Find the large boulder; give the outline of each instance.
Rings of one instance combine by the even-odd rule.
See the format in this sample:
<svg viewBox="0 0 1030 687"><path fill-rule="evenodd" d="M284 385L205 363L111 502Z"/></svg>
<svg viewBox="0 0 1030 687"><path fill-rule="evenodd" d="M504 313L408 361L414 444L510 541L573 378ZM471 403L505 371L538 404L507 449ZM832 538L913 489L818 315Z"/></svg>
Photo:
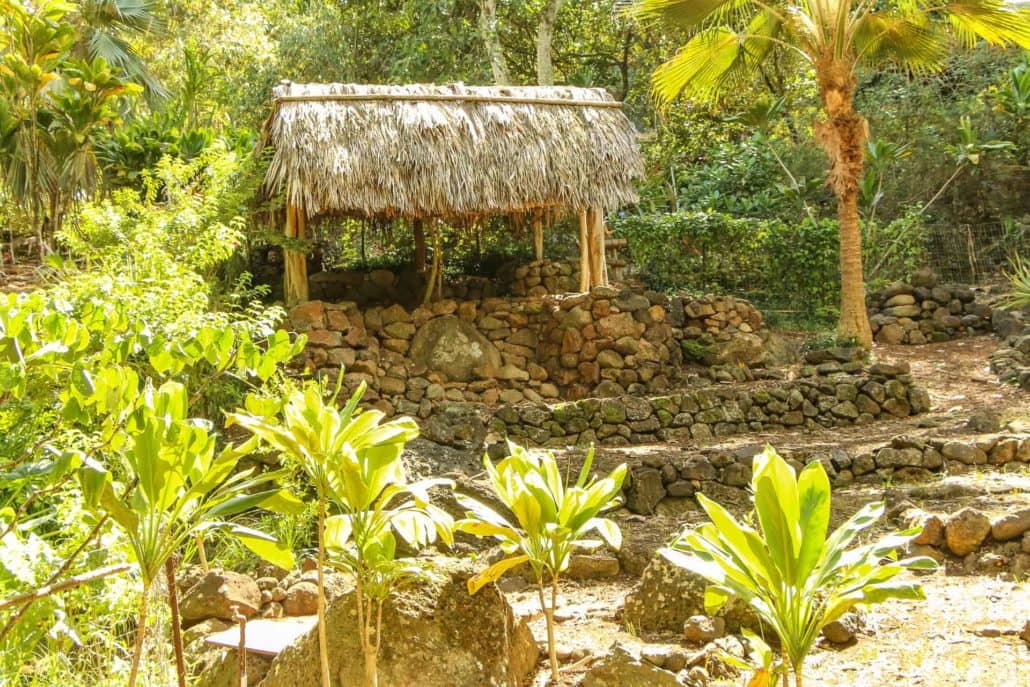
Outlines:
<svg viewBox="0 0 1030 687"><path fill-rule="evenodd" d="M706 580L697 575L672 564L659 553L649 563L637 585L625 598L623 620L627 629L641 635L682 632L686 621L695 616L704 615L704 592L708 584ZM736 599L731 599L717 615L725 621L726 630L737 632L743 626L754 630L758 628L758 620L753 611Z"/></svg>
<svg viewBox="0 0 1030 687"><path fill-rule="evenodd" d="M187 590L180 602L180 614L184 625L189 625L211 618L219 618L225 620L233 620L235 606L243 616L249 617L257 613L261 606L261 591L255 581L248 576L230 571L212 570Z"/></svg>
<svg viewBox="0 0 1030 687"><path fill-rule="evenodd" d="M664 670L649 662L637 659L618 643L611 647L608 654L590 668L579 683L579 687L682 687L683 684L674 673Z"/></svg>
<svg viewBox="0 0 1030 687"><path fill-rule="evenodd" d="M428 370L437 372L454 381L471 381L478 375L492 375L503 367L500 353L494 344L469 323L452 315L432 319L420 328L414 336L408 356L417 365L424 365Z"/></svg>
<svg viewBox="0 0 1030 687"><path fill-rule="evenodd" d="M459 687L515 686L525 684L535 670L539 649L526 624L517 620L500 591L491 584L471 597L465 583L477 570L470 560L434 558L431 576L395 594L383 609L382 644L379 660L380 684L396 687ZM326 616L330 669L335 685L349 686L363 684L363 661L356 629L354 592L338 597L331 605ZM317 630L313 630L278 656L259 687L317 687L320 683Z"/></svg>

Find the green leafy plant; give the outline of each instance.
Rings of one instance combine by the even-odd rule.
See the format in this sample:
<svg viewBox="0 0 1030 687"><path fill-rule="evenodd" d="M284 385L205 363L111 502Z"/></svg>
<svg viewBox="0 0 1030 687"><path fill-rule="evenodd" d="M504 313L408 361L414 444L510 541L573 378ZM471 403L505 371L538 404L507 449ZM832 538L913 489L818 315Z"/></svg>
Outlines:
<svg viewBox="0 0 1030 687"><path fill-rule="evenodd" d="M509 455L495 466L486 455L483 461L494 493L511 512L517 524L472 498L458 494L459 503L468 509L467 517L457 523L457 529L477 536L497 538L507 556L467 581L471 595L521 564L530 564L537 587L542 611L546 614L551 677L558 680L558 667L554 635L554 614L560 575L568 569L572 552L579 547L599 545L600 541L587 538L593 531L616 550L621 544L621 533L614 521L598 516L620 503L621 489L627 470L624 464L617 467L608 477L598 480L590 475L595 451L590 449L574 485L565 485L555 456L550 452L530 450L509 442ZM550 603L545 599L545 582L550 578Z"/></svg>
<svg viewBox="0 0 1030 687"><path fill-rule="evenodd" d="M167 560L202 531L218 528L228 530L256 554L285 569L293 567L293 554L270 536L231 522L228 518L258 506L288 513L302 506L276 486L258 490L283 475L272 471L255 475L254 469L234 472L240 458L254 448L255 440L241 446L230 445L217 453L209 422L188 418L188 390L177 382L167 382L157 389L145 389L141 402L125 423L125 445L117 454L131 483L117 486L110 470L98 461L86 459L79 475L86 504L110 516L128 538L142 578L142 594L139 607L139 621L129 686L135 686L143 649L150 591Z"/></svg>
<svg viewBox="0 0 1030 687"><path fill-rule="evenodd" d="M883 516L884 503L869 503L827 538L830 515L830 483L821 462L813 461L797 474L771 446L754 459L752 484L754 506L759 528L735 519L726 509L699 493L697 498L712 522L685 531L660 553L672 563L704 577L711 583L705 593L706 612L715 613L733 596L747 604L779 637L785 660L789 661L796 687L802 687L802 666L821 629L856 605L881 602L888 599L921 599L925 596L919 583L896 580L903 571L935 569L936 562L923 556L898 560L895 552L920 532L918 528L888 535L872 543L849 548L856 538Z"/></svg>
<svg viewBox="0 0 1030 687"><path fill-rule="evenodd" d="M418 436L418 427L412 419L404 417L383 423L384 414L377 410L362 411L357 407L366 389L363 383L341 409L334 404L340 388L326 401L324 389L314 382L288 393L279 408L275 400L248 397L247 412L230 414L230 422L243 426L294 461L310 477L318 498L318 615L321 670L323 686L330 685L325 620L324 567L327 553L355 574L359 636L364 657L367 686L374 687L378 682L377 658L379 653L382 604L394 588L424 571L413 562L396 559L396 534L415 547L440 538L451 543L453 522L445 512L430 504L426 490L444 480L407 483L401 458L406 443ZM329 515L329 506L334 506L340 513Z"/></svg>
<svg viewBox="0 0 1030 687"><path fill-rule="evenodd" d="M1025 260L1020 254L1014 254L1011 260L1012 265L1011 271L1005 272L1012 290L1000 300L1001 306L1010 309L1018 309L1030 306L1030 261Z"/></svg>

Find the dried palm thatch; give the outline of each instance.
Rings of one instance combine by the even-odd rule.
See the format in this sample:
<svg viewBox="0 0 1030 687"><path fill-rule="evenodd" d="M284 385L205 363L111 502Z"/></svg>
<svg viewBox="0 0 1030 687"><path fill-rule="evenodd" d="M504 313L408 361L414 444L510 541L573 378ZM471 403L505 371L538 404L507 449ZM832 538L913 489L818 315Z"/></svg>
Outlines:
<svg viewBox="0 0 1030 687"><path fill-rule="evenodd" d="M330 213L357 217L457 219L463 217L514 213L544 207L610 210L637 201L633 181L644 174L633 127L616 102L602 89L563 87L480 87L460 85L421 85L285 84L274 89L275 108L265 127L264 143L275 148L266 181L274 193L285 188L287 201L310 217Z"/></svg>

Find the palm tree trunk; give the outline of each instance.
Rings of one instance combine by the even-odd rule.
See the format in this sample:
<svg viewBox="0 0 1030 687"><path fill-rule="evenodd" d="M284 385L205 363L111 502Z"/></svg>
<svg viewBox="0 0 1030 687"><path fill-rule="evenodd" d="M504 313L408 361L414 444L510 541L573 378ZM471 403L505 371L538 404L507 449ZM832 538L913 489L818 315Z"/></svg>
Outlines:
<svg viewBox="0 0 1030 687"><path fill-rule="evenodd" d="M317 576L318 598L317 603L318 625L318 634L321 680L322 687L330 687L330 675L328 659L326 618L326 604L324 570L325 544L325 523L326 513L324 496L319 496L318 534Z"/></svg>
<svg viewBox="0 0 1030 687"><path fill-rule="evenodd" d="M838 334L841 338L852 339L859 345L870 349L872 342L872 335L866 311L860 225L858 205L860 184L864 163L864 149L868 133L866 121L854 111L853 101L856 84L852 65L831 58L816 61L816 71L825 119L816 123L816 140L826 150L830 163L828 182L837 197L840 240L841 302Z"/></svg>

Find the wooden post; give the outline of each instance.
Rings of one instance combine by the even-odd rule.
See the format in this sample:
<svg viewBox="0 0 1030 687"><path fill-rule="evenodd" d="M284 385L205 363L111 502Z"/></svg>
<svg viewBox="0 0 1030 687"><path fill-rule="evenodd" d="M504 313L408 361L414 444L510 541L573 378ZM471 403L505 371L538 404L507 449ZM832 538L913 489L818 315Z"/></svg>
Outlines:
<svg viewBox="0 0 1030 687"><path fill-rule="evenodd" d="M247 662L246 629L246 616L241 613L237 604L233 604L230 608L232 615L232 620L238 623L239 632L238 653L238 680L239 687L248 687Z"/></svg>
<svg viewBox="0 0 1030 687"><path fill-rule="evenodd" d="M287 304L292 305L309 300L309 296L306 257L303 252L288 249L284 251L284 296ZM286 210L286 216L285 237L293 239L304 239L306 234L304 210L288 203Z"/></svg>
<svg viewBox="0 0 1030 687"><path fill-rule="evenodd" d="M427 255L426 242L423 220L416 218L413 222L413 229L415 244L415 255L414 257L415 269L417 273L425 272Z"/></svg>
<svg viewBox="0 0 1030 687"><path fill-rule="evenodd" d="M186 687L186 671L183 641L181 630L181 617L178 600L176 581L176 562L173 554L166 559L166 583L168 587L169 604L171 619L173 644L176 663L176 671L178 682L178 687Z"/></svg>
<svg viewBox="0 0 1030 687"><path fill-rule="evenodd" d="M593 208L593 222L592 226L593 232L593 239L591 257L594 261L589 274L593 279L591 286L608 286L608 252L605 247L605 213L599 208Z"/></svg>
<svg viewBox="0 0 1030 687"><path fill-rule="evenodd" d="M591 281L589 254L589 239L588 212L585 208L579 210L579 237L580 259L580 275L579 292L585 292L589 290Z"/></svg>
<svg viewBox="0 0 1030 687"><path fill-rule="evenodd" d="M533 239L535 258L536 261L542 261L544 258L543 225L542 209L538 208L533 212Z"/></svg>
<svg viewBox="0 0 1030 687"><path fill-rule="evenodd" d="M590 288L603 285L604 280L603 228L603 218L598 208L591 208L587 210L588 238L588 245L590 268Z"/></svg>

